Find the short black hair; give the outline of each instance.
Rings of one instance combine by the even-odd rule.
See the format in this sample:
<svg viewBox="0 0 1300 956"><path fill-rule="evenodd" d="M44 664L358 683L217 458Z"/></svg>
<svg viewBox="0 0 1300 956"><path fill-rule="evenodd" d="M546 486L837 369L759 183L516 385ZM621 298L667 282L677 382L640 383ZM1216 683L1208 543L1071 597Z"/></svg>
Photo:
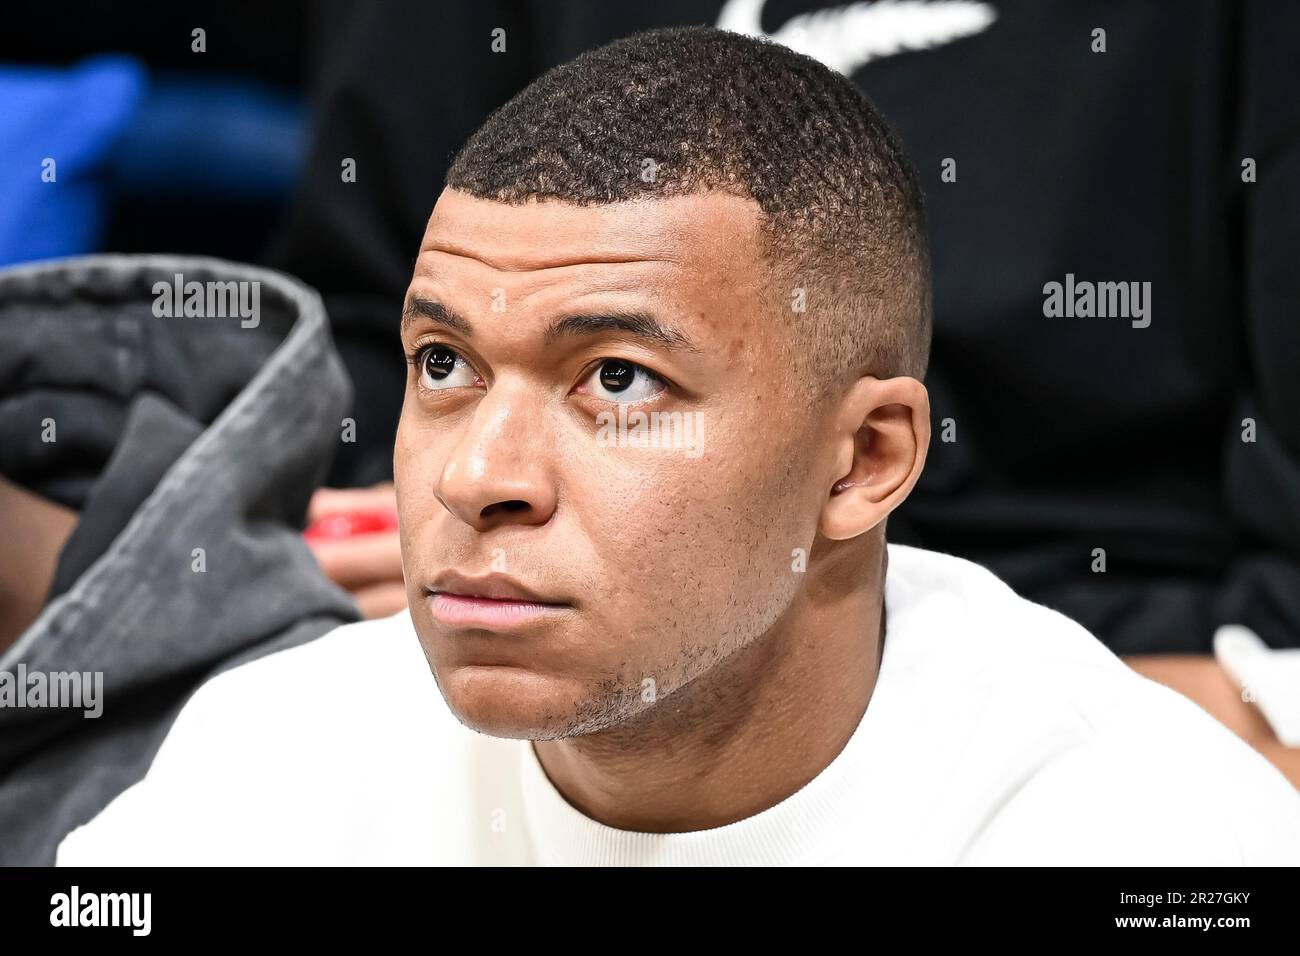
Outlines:
<svg viewBox="0 0 1300 956"><path fill-rule="evenodd" d="M931 319L929 259L921 185L896 135L852 82L815 60L773 42L706 27L680 27L641 32L587 52L543 74L494 113L461 149L448 171L447 186L477 197L512 203L551 199L586 205L717 190L753 199L763 212L765 255L774 262L774 286L796 320L807 325L802 344L812 345L811 367L832 375L923 376L928 359ZM806 311L800 314L798 289L805 290Z"/></svg>

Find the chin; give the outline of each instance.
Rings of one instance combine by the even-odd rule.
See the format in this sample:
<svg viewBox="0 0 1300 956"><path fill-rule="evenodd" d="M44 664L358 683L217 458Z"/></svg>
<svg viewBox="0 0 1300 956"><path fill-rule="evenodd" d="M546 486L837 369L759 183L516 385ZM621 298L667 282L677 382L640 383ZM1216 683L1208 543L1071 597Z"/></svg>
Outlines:
<svg viewBox="0 0 1300 956"><path fill-rule="evenodd" d="M513 666L461 665L438 675L439 687L449 707L461 723L474 730L494 737L537 740L571 736L580 724L582 715L591 713L593 706L586 693L586 686L574 680Z"/></svg>

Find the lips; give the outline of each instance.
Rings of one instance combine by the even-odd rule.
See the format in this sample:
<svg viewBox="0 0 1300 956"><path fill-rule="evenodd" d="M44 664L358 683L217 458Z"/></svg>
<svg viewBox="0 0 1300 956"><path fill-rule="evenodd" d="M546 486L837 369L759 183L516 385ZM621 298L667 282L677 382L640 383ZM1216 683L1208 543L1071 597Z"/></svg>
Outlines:
<svg viewBox="0 0 1300 956"><path fill-rule="evenodd" d="M434 618L446 626L498 630L535 623L549 617L572 609L571 605L540 594L512 578L498 574L470 577L451 570L438 575L427 589L429 608Z"/></svg>

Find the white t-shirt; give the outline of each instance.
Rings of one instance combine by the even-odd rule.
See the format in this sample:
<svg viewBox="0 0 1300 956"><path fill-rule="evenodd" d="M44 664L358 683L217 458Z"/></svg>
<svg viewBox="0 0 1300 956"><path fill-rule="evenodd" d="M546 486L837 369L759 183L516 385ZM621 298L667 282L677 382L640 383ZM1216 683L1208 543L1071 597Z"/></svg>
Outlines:
<svg viewBox="0 0 1300 956"><path fill-rule="evenodd" d="M218 676L195 693L174 724L147 776L61 844L59 862L66 865L203 864L1300 864L1300 795L1265 759L1186 698L1137 675L1081 627L1055 612L1023 600L980 566L948 556L891 545L886 587L886 636L880 675L865 715L844 750L809 784L774 807L727 826L689 833L653 834L611 829L569 806L548 780L529 742L491 738L463 727L444 705L407 615L343 627L307 645L277 653Z"/></svg>

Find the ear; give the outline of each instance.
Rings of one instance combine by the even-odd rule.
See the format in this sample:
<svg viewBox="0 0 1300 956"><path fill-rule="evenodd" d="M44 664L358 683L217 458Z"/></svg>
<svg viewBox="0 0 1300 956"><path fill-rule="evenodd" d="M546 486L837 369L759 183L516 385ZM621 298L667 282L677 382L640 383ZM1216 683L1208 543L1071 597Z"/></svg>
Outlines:
<svg viewBox="0 0 1300 956"><path fill-rule="evenodd" d="M855 383L838 408L835 439L835 467L819 523L819 532L829 539L842 540L858 536L876 527L909 496L923 468L930 437L930 415L927 389L917 380L906 376L882 380L864 376Z"/></svg>

